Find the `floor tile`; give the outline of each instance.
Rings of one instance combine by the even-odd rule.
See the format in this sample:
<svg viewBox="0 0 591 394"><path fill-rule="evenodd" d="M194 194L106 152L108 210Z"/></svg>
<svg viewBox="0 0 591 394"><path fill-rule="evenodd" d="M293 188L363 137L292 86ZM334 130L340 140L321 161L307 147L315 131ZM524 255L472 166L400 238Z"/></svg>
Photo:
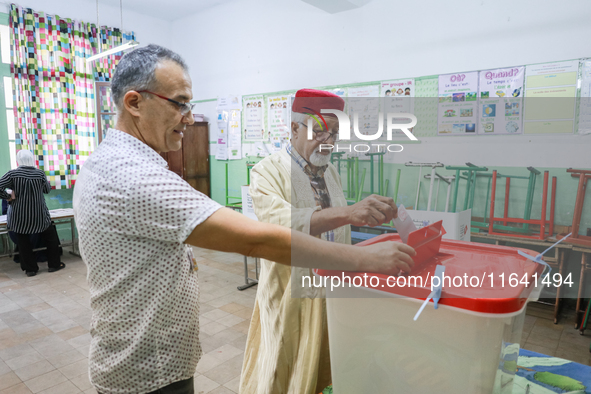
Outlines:
<svg viewBox="0 0 591 394"><path fill-rule="evenodd" d="M92 388L92 385L89 380L88 373L89 372L87 372L71 379L70 380L72 383L82 391L84 391Z"/></svg>
<svg viewBox="0 0 591 394"><path fill-rule="evenodd" d="M55 370L55 367L45 359L37 362L14 370L15 374L24 382L42 375Z"/></svg>
<svg viewBox="0 0 591 394"><path fill-rule="evenodd" d="M6 361L6 365L8 365L12 370L16 370L25 367L46 359L36 351L33 353L28 353L11 359Z"/></svg>
<svg viewBox="0 0 591 394"><path fill-rule="evenodd" d="M20 383L18 384L13 386L2 390L0 390L0 394L32 394L32 392L24 383Z"/></svg>
<svg viewBox="0 0 591 394"><path fill-rule="evenodd" d="M221 385L212 380L202 375L197 377L194 380L195 394L204 394L208 393Z"/></svg>
<svg viewBox="0 0 591 394"><path fill-rule="evenodd" d="M44 390L51 388L63 382L67 381L67 378L60 372L56 370L45 374L24 382L27 386L33 393L37 393Z"/></svg>
<svg viewBox="0 0 591 394"><path fill-rule="evenodd" d="M81 390L68 380L64 382L59 384L51 388L39 392L39 394L76 394L81 393ZM96 394L96 390L93 389L94 393L92 394Z"/></svg>
<svg viewBox="0 0 591 394"><path fill-rule="evenodd" d="M76 350L72 350L64 353L46 358L54 367L58 369L83 359L86 359L87 357Z"/></svg>
<svg viewBox="0 0 591 394"><path fill-rule="evenodd" d="M0 376L0 390L6 389L16 385L22 382L20 378L13 372L11 371Z"/></svg>
<svg viewBox="0 0 591 394"><path fill-rule="evenodd" d="M26 355L33 354L37 353L35 349L29 344L21 344L16 346L1 350L0 351L0 358L5 362L14 358Z"/></svg>
<svg viewBox="0 0 591 394"><path fill-rule="evenodd" d="M228 360L217 366L203 373L203 375L216 382L222 385L229 382L237 376L239 376L241 372L243 360L243 355L241 354Z"/></svg>
<svg viewBox="0 0 591 394"><path fill-rule="evenodd" d="M228 389L237 394L239 393L240 377L241 376L236 376L236 377L224 385L224 387L228 388Z"/></svg>

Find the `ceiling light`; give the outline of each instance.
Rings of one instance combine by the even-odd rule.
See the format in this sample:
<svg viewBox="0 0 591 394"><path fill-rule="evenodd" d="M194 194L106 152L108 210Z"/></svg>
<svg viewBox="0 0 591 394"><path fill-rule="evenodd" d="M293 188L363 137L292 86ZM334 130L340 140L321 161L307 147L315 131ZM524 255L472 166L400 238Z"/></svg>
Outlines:
<svg viewBox="0 0 591 394"><path fill-rule="evenodd" d="M136 46L140 43L136 41L130 41L126 43L108 50L94 55L87 58L86 61L90 62L102 57L119 52L123 51L125 50Z"/></svg>
<svg viewBox="0 0 591 394"><path fill-rule="evenodd" d="M139 45L139 42L132 40L116 47L110 49L103 52L100 52L87 58L86 61L90 62L103 57L116 53L121 52L128 49ZM100 33L98 0L97 1L97 36L100 36ZM123 35L123 28L122 5L122 0L120 0L121 25L120 31ZM97 37L98 44L98 48L100 51L100 37Z"/></svg>

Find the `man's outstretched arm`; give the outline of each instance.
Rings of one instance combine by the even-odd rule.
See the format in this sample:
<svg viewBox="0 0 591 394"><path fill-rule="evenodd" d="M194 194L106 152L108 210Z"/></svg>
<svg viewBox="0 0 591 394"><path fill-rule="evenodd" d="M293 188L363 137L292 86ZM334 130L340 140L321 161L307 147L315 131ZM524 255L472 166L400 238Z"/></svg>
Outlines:
<svg viewBox="0 0 591 394"><path fill-rule="evenodd" d="M323 241L317 238L277 225L254 221L229 209L223 208L218 210L196 227L186 240L185 243L199 247L220 251L237 253L248 256L264 258L282 264L310 268L336 269L341 270L375 272L394 275L401 271L409 272L414 263L411 258L415 253L414 249L404 244L393 242L386 242L364 247L358 247Z"/></svg>

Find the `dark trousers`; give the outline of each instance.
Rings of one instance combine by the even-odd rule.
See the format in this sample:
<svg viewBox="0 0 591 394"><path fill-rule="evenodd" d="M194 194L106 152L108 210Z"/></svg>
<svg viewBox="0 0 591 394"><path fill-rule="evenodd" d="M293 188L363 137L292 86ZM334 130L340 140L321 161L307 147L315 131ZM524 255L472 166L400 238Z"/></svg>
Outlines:
<svg viewBox="0 0 591 394"><path fill-rule="evenodd" d="M194 380L192 376L190 379L175 382L171 384L149 393L147 394L194 394ZM100 392L97 394L101 394Z"/></svg>
<svg viewBox="0 0 591 394"><path fill-rule="evenodd" d="M37 272L38 270L37 260L34 252L33 251L30 234L23 234L15 233L17 238L17 244L19 249L21 269L28 272ZM45 230L39 234L47 248L48 268L58 268L60 264L59 240L51 225Z"/></svg>

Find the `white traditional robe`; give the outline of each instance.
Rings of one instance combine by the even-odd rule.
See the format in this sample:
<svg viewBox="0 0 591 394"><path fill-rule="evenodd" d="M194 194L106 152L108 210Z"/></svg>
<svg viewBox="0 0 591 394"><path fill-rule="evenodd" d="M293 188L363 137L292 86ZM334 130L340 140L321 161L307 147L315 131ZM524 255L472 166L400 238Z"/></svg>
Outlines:
<svg viewBox="0 0 591 394"><path fill-rule="evenodd" d="M331 381L326 304L323 289L313 288L304 289L306 298L292 298L291 289L292 272L300 284L302 275L313 275L312 269L294 268L262 259L256 300L247 340L240 387L240 394L319 394ZM309 234L311 215L320 208L316 204L309 178L293 160L287 151L283 150L261 161L252 169L250 190L256 214L260 221L277 224ZM330 163L324 174L326 184L330 195L332 207L347 206L337 169ZM334 229L335 242L350 243L350 225Z"/></svg>

